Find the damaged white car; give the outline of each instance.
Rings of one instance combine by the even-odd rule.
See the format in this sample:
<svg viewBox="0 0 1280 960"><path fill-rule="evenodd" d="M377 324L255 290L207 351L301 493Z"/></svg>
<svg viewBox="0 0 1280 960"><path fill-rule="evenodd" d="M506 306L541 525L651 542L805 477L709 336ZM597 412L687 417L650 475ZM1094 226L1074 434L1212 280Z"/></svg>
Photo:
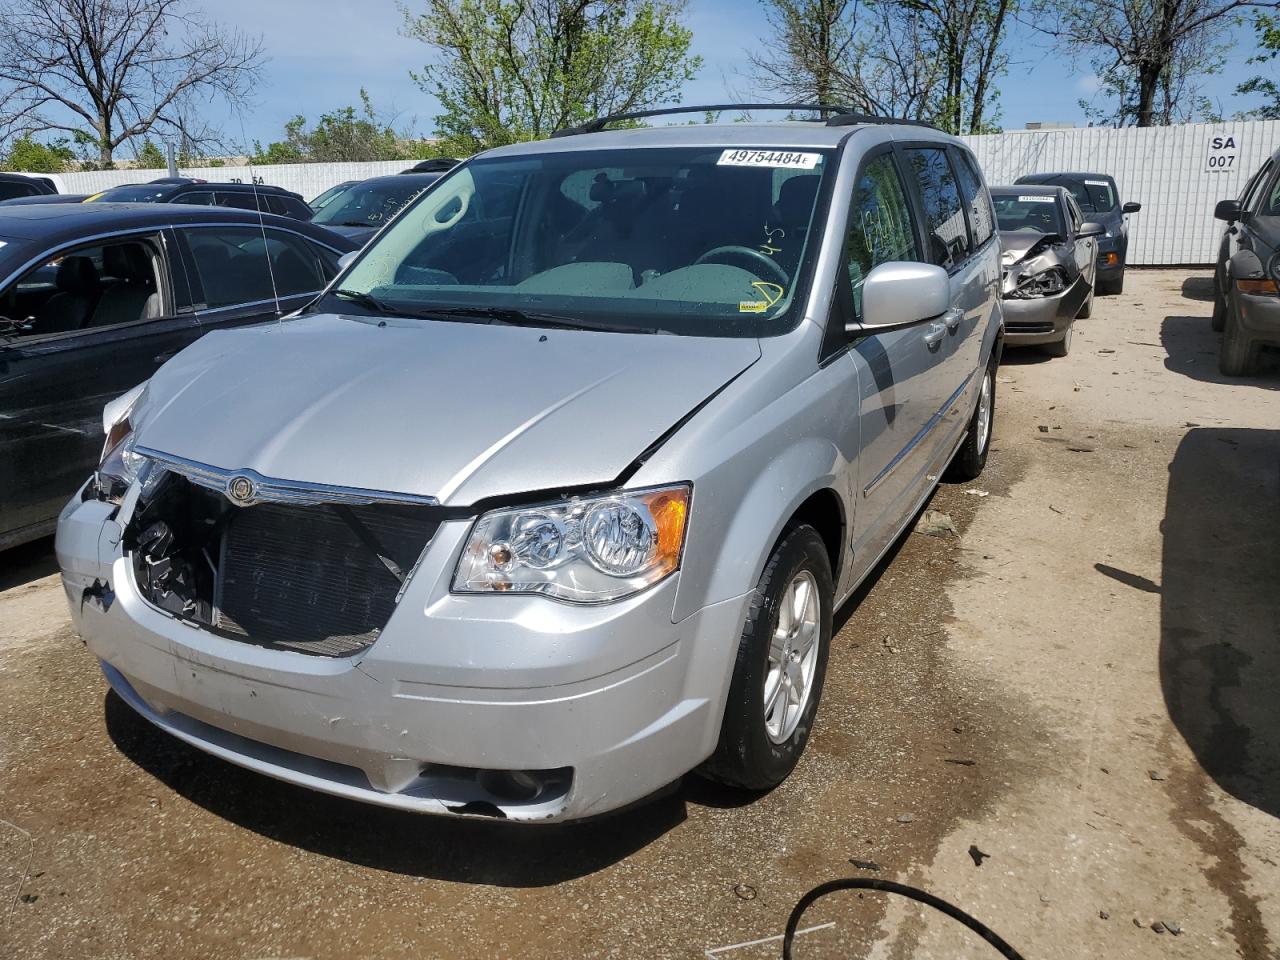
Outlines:
<svg viewBox="0 0 1280 960"><path fill-rule="evenodd" d="M1095 292L1097 264L1097 238L1106 234L1102 224L1085 221L1073 196L1064 186L1034 185L990 187L1002 243L1002 294L1008 346L1037 345L1052 356L1067 356L1071 345L1074 320L1091 316Z"/></svg>

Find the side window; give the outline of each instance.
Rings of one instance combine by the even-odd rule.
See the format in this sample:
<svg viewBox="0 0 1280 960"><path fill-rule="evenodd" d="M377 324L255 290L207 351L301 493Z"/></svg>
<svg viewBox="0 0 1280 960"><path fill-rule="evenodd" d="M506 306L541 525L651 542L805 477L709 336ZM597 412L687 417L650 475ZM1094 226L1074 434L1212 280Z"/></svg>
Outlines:
<svg viewBox="0 0 1280 960"><path fill-rule="evenodd" d="M186 204L203 205L214 205L214 196L212 192L208 191L197 191L180 194L174 202Z"/></svg>
<svg viewBox="0 0 1280 960"><path fill-rule="evenodd" d="M973 160L966 152L959 150L952 150L952 160L958 176L962 195L966 205L973 234L973 243L975 247L983 245L995 232L995 219L991 204L990 196L975 168Z"/></svg>
<svg viewBox="0 0 1280 960"><path fill-rule="evenodd" d="M158 272L161 262L158 248L145 239L124 239L62 252L27 272L0 299L0 315L23 322L19 336L27 337L74 332L138 322L159 317L163 311Z"/></svg>
<svg viewBox="0 0 1280 960"><path fill-rule="evenodd" d="M855 309L861 311L861 289L866 276L875 266L883 262L919 260L916 239L905 189L892 153L884 153L867 162L855 188L846 243L847 268L853 292Z"/></svg>
<svg viewBox="0 0 1280 960"><path fill-rule="evenodd" d="M940 147L906 148L905 154L909 168L917 184L925 216L925 230L928 246L927 259L931 262L949 269L966 258L971 250L959 189L944 148Z"/></svg>
<svg viewBox="0 0 1280 960"><path fill-rule="evenodd" d="M275 295L287 297L321 290L326 282L323 262L309 242L293 234L267 229L265 242L262 230L250 227L210 227L181 230L203 289L205 307L210 309L271 300Z"/></svg>
<svg viewBox="0 0 1280 960"><path fill-rule="evenodd" d="M218 191L216 195L216 205L230 208L257 211L258 207L253 194L249 192L226 192Z"/></svg>
<svg viewBox="0 0 1280 960"><path fill-rule="evenodd" d="M1074 197L1069 195L1065 197L1066 214L1068 227L1072 234L1075 234L1083 221L1083 216Z"/></svg>
<svg viewBox="0 0 1280 960"><path fill-rule="evenodd" d="M0 181L0 200L6 200L21 197L33 196L40 192L38 188L33 184L29 184L10 181Z"/></svg>
<svg viewBox="0 0 1280 960"><path fill-rule="evenodd" d="M1253 204L1261 184L1267 179L1272 163L1269 159L1250 180L1241 195L1240 200L1242 208L1253 211Z"/></svg>

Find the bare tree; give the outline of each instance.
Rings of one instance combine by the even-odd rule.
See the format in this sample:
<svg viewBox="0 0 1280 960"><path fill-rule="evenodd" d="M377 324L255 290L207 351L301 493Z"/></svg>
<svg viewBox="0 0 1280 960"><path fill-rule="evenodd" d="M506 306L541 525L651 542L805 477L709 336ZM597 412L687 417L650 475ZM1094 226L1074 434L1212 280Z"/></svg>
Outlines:
<svg viewBox="0 0 1280 960"><path fill-rule="evenodd" d="M216 26L181 0L3 0L7 8L0 22L0 139L52 130L84 135L86 127L96 144L100 163L108 165L116 148L157 128L169 130L187 146L216 139L218 134L195 120L198 105L216 98L224 104L246 104L264 64L260 41Z"/></svg>
<svg viewBox="0 0 1280 960"><path fill-rule="evenodd" d="M792 99L838 100L865 112L928 120L954 132L982 132L995 97L991 81L1003 72L1007 59L1001 51L1006 26L1017 0L762 0L771 34L782 41L750 56L751 74L757 85Z"/></svg>
<svg viewBox="0 0 1280 960"><path fill-rule="evenodd" d="M1103 90L1116 100L1115 121L1145 127L1188 118L1199 103L1196 79L1215 71L1222 42L1217 38L1237 14L1246 9L1277 9L1276 0L1034 0L1031 7L1030 24L1050 36L1065 53L1086 57L1103 83Z"/></svg>

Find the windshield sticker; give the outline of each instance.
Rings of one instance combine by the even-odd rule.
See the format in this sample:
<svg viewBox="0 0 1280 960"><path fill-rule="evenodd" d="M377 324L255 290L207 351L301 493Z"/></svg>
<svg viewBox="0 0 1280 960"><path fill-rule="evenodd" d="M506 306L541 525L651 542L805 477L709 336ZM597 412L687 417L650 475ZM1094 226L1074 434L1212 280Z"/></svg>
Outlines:
<svg viewBox="0 0 1280 960"><path fill-rule="evenodd" d="M739 301L739 313L763 313L781 300L785 292L783 287L774 283L763 281L756 281L751 284L764 299L753 301Z"/></svg>
<svg viewBox="0 0 1280 960"><path fill-rule="evenodd" d="M743 149L739 148L731 148L723 151L716 165L803 169L811 170L815 168L820 158L820 154L815 153Z"/></svg>
<svg viewBox="0 0 1280 960"><path fill-rule="evenodd" d="M1085 184L1090 185L1104 187L1109 187L1109 183L1106 181L1087 179L1083 181Z"/></svg>
<svg viewBox="0 0 1280 960"><path fill-rule="evenodd" d="M1021 195L1016 198L1020 202L1054 203L1055 199L1052 195Z"/></svg>

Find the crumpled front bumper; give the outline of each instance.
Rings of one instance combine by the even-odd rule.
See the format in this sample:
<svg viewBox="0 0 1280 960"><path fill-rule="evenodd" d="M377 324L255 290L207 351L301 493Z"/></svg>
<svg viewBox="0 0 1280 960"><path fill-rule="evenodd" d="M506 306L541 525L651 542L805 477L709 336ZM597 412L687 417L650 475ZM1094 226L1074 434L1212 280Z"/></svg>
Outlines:
<svg viewBox="0 0 1280 960"><path fill-rule="evenodd" d="M734 655L750 594L707 607L673 624L676 575L632 599L585 607L532 596L461 597L449 594L449 579L471 523L457 520L441 526L377 642L354 658L333 658L269 649L217 636L152 607L138 591L111 505L77 496L62 512L56 550L74 623L118 695L154 724L196 747L258 772L327 793L418 812L540 821L573 819L616 809L652 794L702 762L716 746ZM514 800L489 789L493 772L554 771L548 788L534 798Z"/></svg>
<svg viewBox="0 0 1280 960"><path fill-rule="evenodd" d="M1005 341L1007 345L1036 345L1060 341L1078 314L1090 287L1083 277L1079 278L1064 291L1056 295L1036 298L1006 297L1001 301L1006 333Z"/></svg>

